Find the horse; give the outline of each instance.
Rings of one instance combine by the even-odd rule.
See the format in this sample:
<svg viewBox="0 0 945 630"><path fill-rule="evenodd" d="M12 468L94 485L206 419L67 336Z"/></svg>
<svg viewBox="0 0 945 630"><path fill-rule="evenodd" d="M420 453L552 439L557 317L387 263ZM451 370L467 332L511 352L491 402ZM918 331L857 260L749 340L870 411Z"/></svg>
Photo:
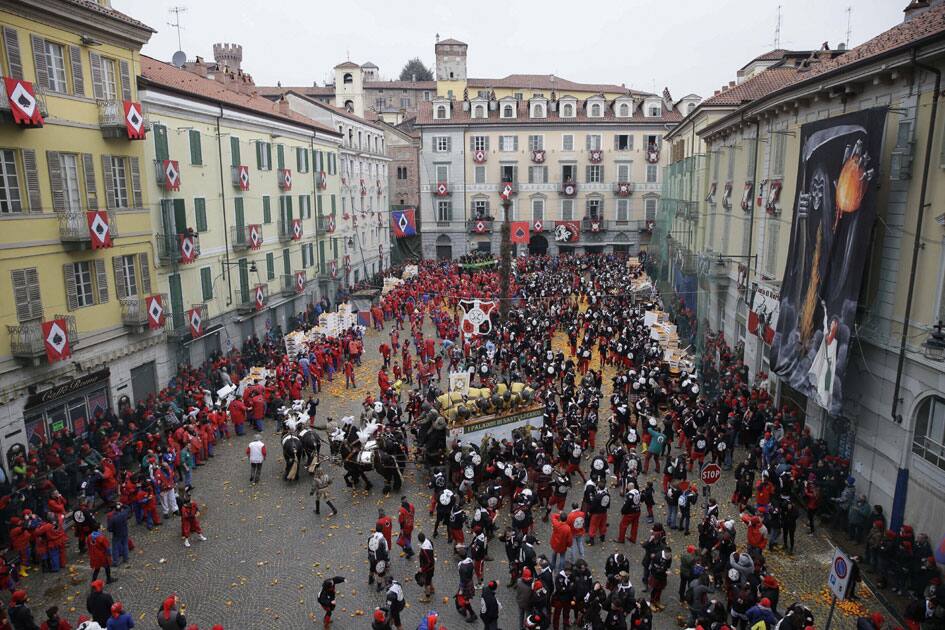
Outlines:
<svg viewBox="0 0 945 630"><path fill-rule="evenodd" d="M282 446L285 463L284 480L289 481L297 481L299 478L299 469L302 459L303 451L302 442L299 437L291 433L285 432L282 438Z"/></svg>
<svg viewBox="0 0 945 630"><path fill-rule="evenodd" d="M342 465L345 471L344 478L345 482L348 487L356 488L360 479L364 480L366 490L371 490L373 485L364 473L373 468L373 461L372 454L368 451L361 449L359 442L352 443L346 440L342 440L338 447L338 453L341 459ZM367 461L363 461L366 455Z"/></svg>
<svg viewBox="0 0 945 630"><path fill-rule="evenodd" d="M311 467L314 459L320 454L322 443L322 439L315 430L305 427L301 427L297 434L301 442L302 448L306 458L306 467Z"/></svg>

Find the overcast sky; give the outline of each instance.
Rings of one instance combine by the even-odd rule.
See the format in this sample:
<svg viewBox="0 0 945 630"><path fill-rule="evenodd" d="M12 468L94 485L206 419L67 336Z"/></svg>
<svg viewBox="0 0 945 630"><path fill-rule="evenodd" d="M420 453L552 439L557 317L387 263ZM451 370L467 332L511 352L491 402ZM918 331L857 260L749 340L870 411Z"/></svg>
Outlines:
<svg viewBox="0 0 945 630"><path fill-rule="evenodd" d="M736 71L750 59L774 47L778 0L613 0L609 1L457 0L346 0L112 0L112 5L158 30L143 52L167 62L178 47L178 31L167 24L175 20L169 10L175 4L188 8L181 16L182 47L190 60L197 54L211 59L213 42L235 42L243 45L243 68L252 74L257 85L293 85L324 84L334 65L348 58L358 63L373 61L385 78L396 78L406 59L418 56L429 66L433 67L435 35L455 38L468 43L468 76L496 78L515 73L553 74L573 81L622 84L641 90L658 91L668 85L675 99L692 92L705 97L735 76ZM781 47L797 49L819 48L825 40L833 48L845 40L848 26L847 7L852 7L852 45L856 45L899 23L908 0L781 0Z"/></svg>

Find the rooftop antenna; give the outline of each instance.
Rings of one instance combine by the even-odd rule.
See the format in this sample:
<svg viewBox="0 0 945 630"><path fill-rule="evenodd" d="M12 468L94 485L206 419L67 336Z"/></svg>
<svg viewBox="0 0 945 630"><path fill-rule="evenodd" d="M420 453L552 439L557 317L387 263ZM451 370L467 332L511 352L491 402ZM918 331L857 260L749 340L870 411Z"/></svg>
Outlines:
<svg viewBox="0 0 945 630"><path fill-rule="evenodd" d="M852 30L852 5L848 5L846 10L847 16L847 25L845 42L845 46L848 50L851 46Z"/></svg>
<svg viewBox="0 0 945 630"><path fill-rule="evenodd" d="M775 32L774 39L774 48L779 50L781 41L780 36L781 38L782 11L782 6L779 4L777 8L777 16Z"/></svg>
<svg viewBox="0 0 945 630"><path fill-rule="evenodd" d="M178 37L178 50L182 50L181 33L182 28L180 21L180 14L186 12L187 8L184 6L174 6L169 9L169 13L175 14L175 22L168 22L167 25L176 28Z"/></svg>

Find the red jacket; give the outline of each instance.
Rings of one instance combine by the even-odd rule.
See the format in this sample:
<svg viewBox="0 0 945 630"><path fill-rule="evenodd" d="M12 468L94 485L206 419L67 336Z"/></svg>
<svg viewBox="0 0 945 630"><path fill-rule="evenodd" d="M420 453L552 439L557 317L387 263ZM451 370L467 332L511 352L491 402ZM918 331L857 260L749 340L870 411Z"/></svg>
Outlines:
<svg viewBox="0 0 945 630"><path fill-rule="evenodd" d="M246 419L246 408L242 400L236 398L229 406L230 415L234 425L239 425L245 423Z"/></svg>
<svg viewBox="0 0 945 630"><path fill-rule="evenodd" d="M571 525L565 520L560 520L558 514L551 515L552 532L550 542L550 546L555 553L561 554L566 552L571 546L573 539Z"/></svg>
<svg viewBox="0 0 945 630"><path fill-rule="evenodd" d="M90 565L93 570L105 567L111 565L111 552L109 540L102 532L94 532L87 537L88 552Z"/></svg>
<svg viewBox="0 0 945 630"><path fill-rule="evenodd" d="M409 504L409 509L402 506L400 509L398 517L398 522L402 533L407 536L412 534L414 527L415 512L413 504Z"/></svg>

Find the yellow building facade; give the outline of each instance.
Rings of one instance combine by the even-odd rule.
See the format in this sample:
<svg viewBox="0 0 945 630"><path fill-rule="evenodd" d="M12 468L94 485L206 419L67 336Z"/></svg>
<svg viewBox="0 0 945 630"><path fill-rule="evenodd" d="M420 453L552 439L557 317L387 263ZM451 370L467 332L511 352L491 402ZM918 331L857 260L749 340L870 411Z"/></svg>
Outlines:
<svg viewBox="0 0 945 630"><path fill-rule="evenodd" d="M155 226L154 247L157 253L159 285L167 298L169 338L168 351L174 360L198 364L214 352L240 346L243 339L280 327L286 331L295 316L320 297L318 281L332 271L325 259L324 240L315 236L331 229L331 208L337 205L340 132L294 113L283 104L230 90L217 82L145 57L140 82L145 113L152 122L151 140L146 144L152 219ZM168 163L179 178L175 187L165 172ZM191 256L181 247L185 240L194 246Z"/></svg>
<svg viewBox="0 0 945 630"><path fill-rule="evenodd" d="M3 75L14 91L0 95L0 162L2 171L0 201L0 294L4 295L0 343L0 423L5 464L10 451L62 429L81 431L89 417L115 404L120 396L147 396L159 381L164 332L147 327L144 300L156 287L143 141L129 139L125 104L138 101L135 79L140 67L140 49L154 31L104 4L63 1L4 3L0 9ZM16 123L17 104L30 109L27 82L32 87L43 126ZM91 211L99 212L96 228L108 223L107 231L91 232ZM144 121L136 117L137 129L145 131ZM94 247L110 240L110 247Z"/></svg>

